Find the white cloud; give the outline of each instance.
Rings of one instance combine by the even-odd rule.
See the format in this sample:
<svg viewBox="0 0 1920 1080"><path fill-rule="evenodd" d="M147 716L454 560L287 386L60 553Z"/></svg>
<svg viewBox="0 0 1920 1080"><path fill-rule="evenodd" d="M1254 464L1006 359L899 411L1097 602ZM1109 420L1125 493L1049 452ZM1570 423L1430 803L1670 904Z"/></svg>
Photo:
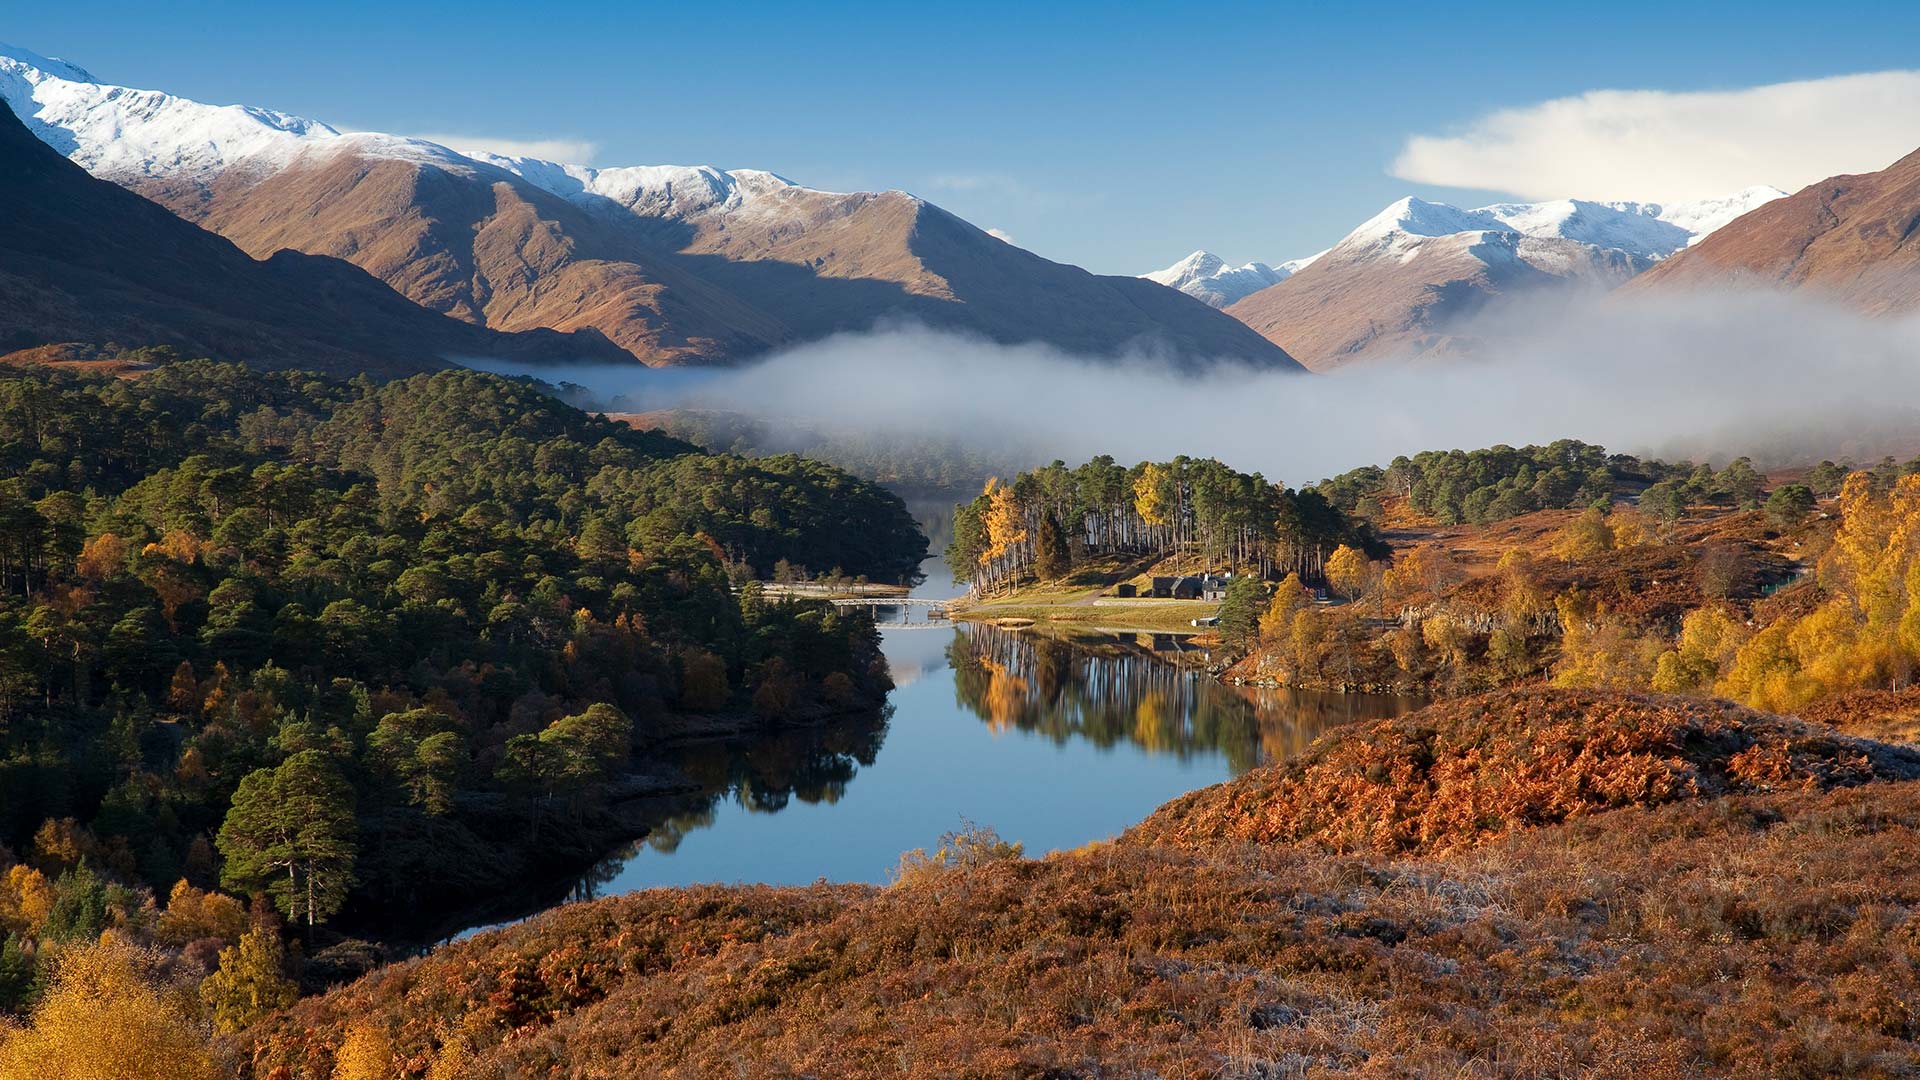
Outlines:
<svg viewBox="0 0 1920 1080"><path fill-rule="evenodd" d="M1017 246L1017 244L1013 237L1007 232L999 228L995 227L986 229L987 234L998 239L1007 244Z"/></svg>
<svg viewBox="0 0 1920 1080"><path fill-rule="evenodd" d="M462 154L486 153L511 157L527 157L569 164L588 165L599 149L597 142L574 139L520 139L475 135L449 134L420 134L412 137L439 144Z"/></svg>
<svg viewBox="0 0 1920 1080"><path fill-rule="evenodd" d="M1678 201L1709 198L1761 183L1792 191L1831 175L1878 170L1914 150L1920 138L1920 71L1889 71L1765 85L1732 91L1686 92L1602 90L1491 113L1454 135L1421 135L1410 138L1389 171L1410 181L1508 192L1534 199L1569 197Z"/></svg>

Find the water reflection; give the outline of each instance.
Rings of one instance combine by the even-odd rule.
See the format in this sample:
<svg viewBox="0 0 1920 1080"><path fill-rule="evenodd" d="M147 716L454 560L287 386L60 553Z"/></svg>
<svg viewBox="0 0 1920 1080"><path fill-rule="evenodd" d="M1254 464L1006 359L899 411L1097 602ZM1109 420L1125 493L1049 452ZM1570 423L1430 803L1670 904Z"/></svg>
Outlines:
<svg viewBox="0 0 1920 1080"><path fill-rule="evenodd" d="M976 625L957 633L946 649L957 699L996 731L1037 732L1058 743L1079 739L1104 748L1128 742L1149 752L1185 758L1195 754L1222 754L1234 774L1302 750L1328 728L1356 719L1398 715L1419 705L1409 698L1234 687L1220 683L1194 664L1206 661L1206 652L1179 635L1112 632L1055 636Z"/></svg>
<svg viewBox="0 0 1920 1080"><path fill-rule="evenodd" d="M611 854L575 883L570 899L581 900L628 890L605 887L620 881L629 862L643 855L672 856L688 837L714 828L732 811L754 814L774 814L788 809L795 799L805 806L831 806L838 803L861 768L874 764L894 710L891 704L879 712L838 717L819 727L770 733L746 741L701 743L682 748L673 755L676 768L697 787L692 794L653 801L655 813L650 831Z"/></svg>
<svg viewBox="0 0 1920 1080"><path fill-rule="evenodd" d="M1039 853L1113 836L1171 798L1297 751L1337 723L1406 712L1418 703L1407 699L1238 688L1216 682L1204 670L1207 654L1180 635L1108 633L1063 637L966 625L884 631L884 648L896 681L887 715L841 718L820 728L683 748L674 763L697 787L689 797L657 801L646 836L618 852L573 887L576 898L700 882L884 881L902 851L927 844L968 817Z"/></svg>

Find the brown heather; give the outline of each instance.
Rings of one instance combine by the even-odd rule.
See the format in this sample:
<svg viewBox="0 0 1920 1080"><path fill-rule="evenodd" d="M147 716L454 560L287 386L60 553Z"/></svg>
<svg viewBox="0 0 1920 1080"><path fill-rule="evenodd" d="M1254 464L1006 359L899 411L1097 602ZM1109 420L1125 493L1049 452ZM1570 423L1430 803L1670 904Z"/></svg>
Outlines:
<svg viewBox="0 0 1920 1080"><path fill-rule="evenodd" d="M1475 844L1485 836L1611 809L1744 792L1832 788L1876 780L1920 778L1920 753L1839 735L1829 729L1745 709L1723 701L1599 691L1527 689L1506 691L1435 705L1404 717L1335 733L1297 757L1172 801L1127 835L1133 842L1187 844L1224 840L1269 843L1310 841L1341 850L1447 851Z"/></svg>
<svg viewBox="0 0 1920 1080"><path fill-rule="evenodd" d="M894 885L662 890L568 906L382 971L274 1017L225 1045L241 1072L254 1077L327 1078L351 1030L355 1058L385 1055L388 1075L450 1077L1474 1077L1911 1076L1920 1065L1920 789L1914 756L1732 707L1616 694L1501 694L1355 730L1316 749L1299 769L1276 769L1165 809L1123 841L1034 860L1000 858ZM1338 829L1319 834L1354 852L1312 844L1147 844L1174 831L1175 815L1252 791L1305 793L1308 788L1425 824L1364 832L1421 853L1384 853ZM1560 785L1540 778L1551 761L1583 778Z"/></svg>

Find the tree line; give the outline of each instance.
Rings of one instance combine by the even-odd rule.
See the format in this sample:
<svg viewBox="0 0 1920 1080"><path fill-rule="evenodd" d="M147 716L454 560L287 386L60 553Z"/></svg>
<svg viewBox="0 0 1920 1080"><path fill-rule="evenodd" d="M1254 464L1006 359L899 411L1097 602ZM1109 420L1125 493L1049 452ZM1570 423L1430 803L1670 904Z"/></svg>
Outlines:
<svg viewBox="0 0 1920 1080"><path fill-rule="evenodd" d="M1342 544L1385 551L1368 526L1343 512L1316 490L1295 491L1211 459L1178 457L1166 462L1142 462L1128 469L1104 454L1072 469L1060 461L1015 475L1010 481L991 480L978 497L955 508L954 537L944 556L956 580L983 592L1008 588L1024 580L1061 578L1087 559L1115 555L1185 559L1195 569L1233 569L1264 578L1294 572L1313 582L1322 579L1327 557Z"/></svg>
<svg viewBox="0 0 1920 1080"><path fill-rule="evenodd" d="M1691 505L1713 505L1756 508L1765 493L1763 478L1748 458L1739 457L1720 470L1687 462L1672 463L1605 451L1604 447L1565 438L1544 446L1513 447L1502 445L1476 450L1435 450L1396 458L1385 468L1364 466L1323 481L1315 488L1343 511L1379 521L1389 500L1400 499L1414 511L1441 524L1489 523L1544 509L1579 509L1631 497L1657 516L1674 521Z"/></svg>

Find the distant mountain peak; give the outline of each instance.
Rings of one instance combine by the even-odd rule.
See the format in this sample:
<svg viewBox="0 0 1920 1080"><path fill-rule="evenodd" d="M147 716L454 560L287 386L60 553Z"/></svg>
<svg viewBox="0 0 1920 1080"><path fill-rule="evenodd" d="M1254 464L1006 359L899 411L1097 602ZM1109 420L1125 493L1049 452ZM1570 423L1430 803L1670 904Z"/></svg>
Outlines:
<svg viewBox="0 0 1920 1080"><path fill-rule="evenodd" d="M1689 247L1741 216L1769 202L1786 197L1788 193L1770 186L1757 185L1720 197L1666 205L1660 209L1660 219L1686 229L1691 233Z"/></svg>
<svg viewBox="0 0 1920 1080"><path fill-rule="evenodd" d="M726 172L710 166L637 166L596 169L533 158L462 152L431 141L376 132L343 132L323 122L259 107L210 105L162 92L103 84L79 66L18 47L0 44L0 94L37 135L95 174L107 177L175 177L201 181L234 166L279 169L311 151L348 151L368 156L456 166L490 165L511 172L560 197L604 196L638 213L672 215L738 207L758 194L799 186L772 172L751 169Z"/></svg>
<svg viewBox="0 0 1920 1080"><path fill-rule="evenodd" d="M1496 217L1484 210L1465 210L1443 203L1431 202L1412 196L1406 196L1392 203L1349 233L1342 243L1366 243L1383 239L1394 233L1425 237L1436 237L1461 233L1503 230L1503 223Z"/></svg>
<svg viewBox="0 0 1920 1080"><path fill-rule="evenodd" d="M1755 187L1717 199L1670 205L1573 199L1504 203L1466 209L1409 196L1395 201L1346 235L1306 273L1290 276L1234 302L1228 311L1313 368L1324 370L1359 361L1471 351L1472 343L1455 335L1468 318L1496 296L1573 283L1609 289L1660 263L1739 215L1779 195L1773 188Z"/></svg>
<svg viewBox="0 0 1920 1080"><path fill-rule="evenodd" d="M1236 267L1207 250L1197 250L1178 262L1164 269L1140 275L1144 279L1176 289L1217 308L1223 308L1253 293L1284 280L1312 262L1325 252L1272 265L1262 262L1252 262Z"/></svg>

